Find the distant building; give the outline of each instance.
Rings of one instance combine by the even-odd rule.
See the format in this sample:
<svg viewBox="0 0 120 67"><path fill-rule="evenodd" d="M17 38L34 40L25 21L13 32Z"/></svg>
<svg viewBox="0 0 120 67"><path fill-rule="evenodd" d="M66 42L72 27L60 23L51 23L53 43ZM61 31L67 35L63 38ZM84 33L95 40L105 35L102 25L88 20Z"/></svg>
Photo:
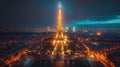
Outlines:
<svg viewBox="0 0 120 67"><path fill-rule="evenodd" d="M76 32L76 29L74 25L73 30L73 32Z"/></svg>
<svg viewBox="0 0 120 67"><path fill-rule="evenodd" d="M47 30L49 33L50 31L50 27L48 25Z"/></svg>
<svg viewBox="0 0 120 67"><path fill-rule="evenodd" d="M71 28L67 26L66 28L65 26L65 32L70 32L71 30Z"/></svg>

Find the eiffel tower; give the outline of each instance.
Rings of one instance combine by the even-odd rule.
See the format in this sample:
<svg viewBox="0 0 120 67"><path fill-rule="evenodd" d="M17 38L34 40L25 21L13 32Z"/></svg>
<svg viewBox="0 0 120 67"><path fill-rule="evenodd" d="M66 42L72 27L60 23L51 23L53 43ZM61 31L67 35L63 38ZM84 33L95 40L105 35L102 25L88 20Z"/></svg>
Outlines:
<svg viewBox="0 0 120 67"><path fill-rule="evenodd" d="M66 46L67 40L67 35L66 37L63 33L62 26L62 9L61 2L59 2L58 11L58 18L57 31L56 35L53 41L54 48L53 51L54 54L57 54L57 56L61 56L64 55L65 50L64 47Z"/></svg>

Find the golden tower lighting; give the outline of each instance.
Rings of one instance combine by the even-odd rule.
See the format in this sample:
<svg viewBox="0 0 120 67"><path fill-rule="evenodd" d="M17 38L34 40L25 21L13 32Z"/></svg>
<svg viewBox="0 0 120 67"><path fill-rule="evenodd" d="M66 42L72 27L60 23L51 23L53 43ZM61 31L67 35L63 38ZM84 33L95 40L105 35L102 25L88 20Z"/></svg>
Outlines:
<svg viewBox="0 0 120 67"><path fill-rule="evenodd" d="M61 2L59 2L58 9L58 19L57 28L57 32L53 41L54 50L53 50L52 54L57 53L64 54L64 49L65 51L64 47L66 46L67 39L67 36L65 36L63 35L62 24L62 7Z"/></svg>
<svg viewBox="0 0 120 67"><path fill-rule="evenodd" d="M59 2L59 6L58 13L58 32L62 32L62 11L61 2Z"/></svg>

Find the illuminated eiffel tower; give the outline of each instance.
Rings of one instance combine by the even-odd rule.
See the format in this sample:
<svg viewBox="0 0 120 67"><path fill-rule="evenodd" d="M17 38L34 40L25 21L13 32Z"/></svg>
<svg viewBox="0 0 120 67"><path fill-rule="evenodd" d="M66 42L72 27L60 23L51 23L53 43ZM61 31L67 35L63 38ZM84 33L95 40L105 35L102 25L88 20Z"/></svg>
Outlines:
<svg viewBox="0 0 120 67"><path fill-rule="evenodd" d="M58 8L59 6L58 11L58 18L57 31L56 35L53 41L54 49L52 53L53 54L64 55L64 51L65 51L64 47L66 46L67 40L67 36L65 36L63 35L62 24L62 9L61 2L59 2L59 4Z"/></svg>

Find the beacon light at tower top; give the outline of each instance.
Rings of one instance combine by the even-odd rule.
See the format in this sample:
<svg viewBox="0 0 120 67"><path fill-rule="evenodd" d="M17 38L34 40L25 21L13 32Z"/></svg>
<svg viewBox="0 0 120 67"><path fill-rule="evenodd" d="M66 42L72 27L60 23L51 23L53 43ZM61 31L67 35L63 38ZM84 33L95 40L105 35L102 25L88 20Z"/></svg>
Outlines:
<svg viewBox="0 0 120 67"><path fill-rule="evenodd" d="M61 2L59 2L59 8L62 7L61 4Z"/></svg>

